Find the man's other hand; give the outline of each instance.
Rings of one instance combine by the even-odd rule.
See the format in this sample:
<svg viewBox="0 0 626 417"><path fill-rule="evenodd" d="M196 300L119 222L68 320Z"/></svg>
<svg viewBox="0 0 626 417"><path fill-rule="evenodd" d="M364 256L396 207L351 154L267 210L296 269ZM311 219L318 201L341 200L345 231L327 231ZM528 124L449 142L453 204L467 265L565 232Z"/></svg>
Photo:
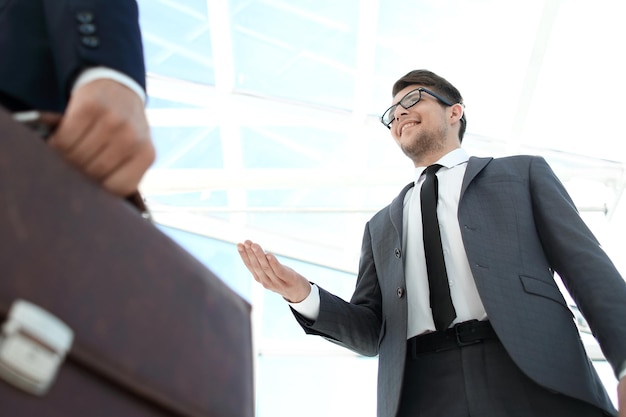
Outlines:
<svg viewBox="0 0 626 417"><path fill-rule="evenodd" d="M115 81L107 79L100 79L83 85L74 91L62 120L57 129L47 142L57 150L71 163L111 192L124 198L136 191L143 176L155 159L155 150L152 142L143 102L137 94L125 86Z"/></svg>

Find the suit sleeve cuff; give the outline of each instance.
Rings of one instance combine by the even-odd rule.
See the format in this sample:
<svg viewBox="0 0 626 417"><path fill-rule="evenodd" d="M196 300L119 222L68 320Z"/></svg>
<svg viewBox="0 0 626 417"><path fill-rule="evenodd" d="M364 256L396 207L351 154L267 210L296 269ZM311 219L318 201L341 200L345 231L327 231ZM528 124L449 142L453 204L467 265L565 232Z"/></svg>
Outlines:
<svg viewBox="0 0 626 417"><path fill-rule="evenodd" d="M90 82L100 79L109 79L120 83L135 92L140 98L145 106L146 100L146 94L142 87L133 79L125 74L115 70L105 67L93 67L85 70L80 74L73 85L72 92L73 92L80 87Z"/></svg>
<svg viewBox="0 0 626 417"><path fill-rule="evenodd" d="M309 295L305 299L298 303L289 303L290 306L297 312L308 319L313 321L317 320L319 315L320 305L320 301L319 288L315 284L311 283L311 291Z"/></svg>
<svg viewBox="0 0 626 417"><path fill-rule="evenodd" d="M626 362L622 367L618 374L618 380L622 380L621 379L626 377Z"/></svg>

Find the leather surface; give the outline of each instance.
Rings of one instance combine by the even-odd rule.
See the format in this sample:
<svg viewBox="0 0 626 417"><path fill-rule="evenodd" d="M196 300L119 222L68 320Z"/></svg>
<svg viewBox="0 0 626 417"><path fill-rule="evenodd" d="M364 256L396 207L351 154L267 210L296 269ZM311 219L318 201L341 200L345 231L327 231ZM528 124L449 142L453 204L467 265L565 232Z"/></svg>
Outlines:
<svg viewBox="0 0 626 417"><path fill-rule="evenodd" d="M138 213L130 204L111 195L66 164L28 129L14 122L7 113L0 109L0 315L3 320L10 305L17 298L25 299L51 312L70 326L75 333L75 342L54 386L43 399L28 395L0 381L0 402L4 414L14 416L84 416L111 415L155 416L168 415L242 417L254 415L250 306L210 271Z"/></svg>

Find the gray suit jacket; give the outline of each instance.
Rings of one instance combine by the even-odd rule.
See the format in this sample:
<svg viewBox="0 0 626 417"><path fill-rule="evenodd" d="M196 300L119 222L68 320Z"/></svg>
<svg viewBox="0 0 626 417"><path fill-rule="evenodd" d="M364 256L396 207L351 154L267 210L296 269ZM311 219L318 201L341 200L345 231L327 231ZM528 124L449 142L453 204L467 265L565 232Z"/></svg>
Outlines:
<svg viewBox="0 0 626 417"><path fill-rule="evenodd" d="M590 361L586 355L570 310L553 277L554 272L559 274L591 327L606 357L616 371L626 362L626 284L581 218L565 189L543 158L528 156L502 158L470 158L462 187L458 213L465 249L480 296L490 320L502 343L514 361L525 374L544 387L598 406L613 415L615 411ZM319 335L363 355L379 355L378 390L378 417L394 417L398 408L406 356L407 314L404 267L402 240L402 211L404 196L412 184L407 185L393 202L374 216L365 227L356 289L349 303L320 288L320 315L313 323L296 313L296 317L307 333Z"/></svg>

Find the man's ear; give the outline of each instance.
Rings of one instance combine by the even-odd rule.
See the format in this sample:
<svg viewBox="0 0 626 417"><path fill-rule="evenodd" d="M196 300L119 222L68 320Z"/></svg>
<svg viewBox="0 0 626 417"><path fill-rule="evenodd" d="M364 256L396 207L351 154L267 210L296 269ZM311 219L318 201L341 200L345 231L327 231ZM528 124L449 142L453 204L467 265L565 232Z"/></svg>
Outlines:
<svg viewBox="0 0 626 417"><path fill-rule="evenodd" d="M451 106L451 116L450 114L451 122L453 123L460 120L462 117L464 113L464 107L461 103L457 103Z"/></svg>

